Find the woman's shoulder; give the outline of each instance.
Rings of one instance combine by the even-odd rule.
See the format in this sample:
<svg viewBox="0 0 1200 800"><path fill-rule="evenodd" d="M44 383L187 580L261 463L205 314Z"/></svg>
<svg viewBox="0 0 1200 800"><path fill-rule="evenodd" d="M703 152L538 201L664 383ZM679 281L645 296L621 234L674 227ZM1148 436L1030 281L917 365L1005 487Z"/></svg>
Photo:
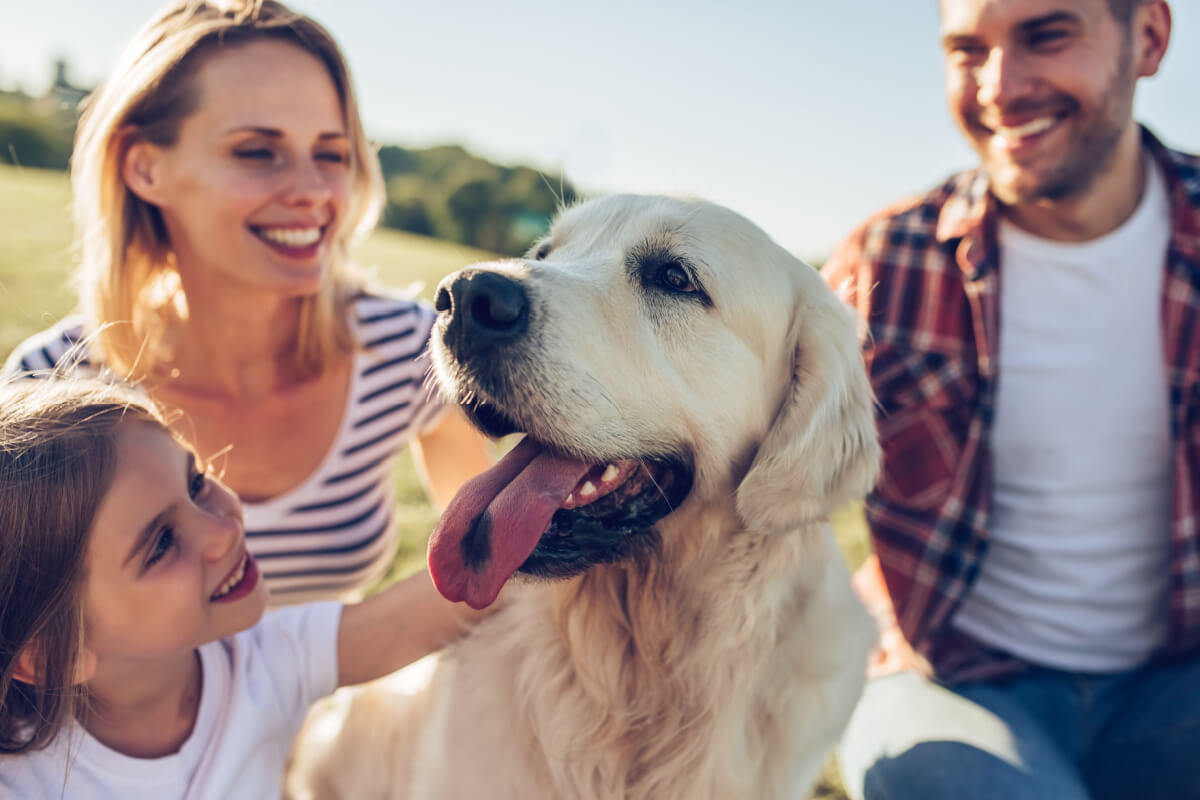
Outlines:
<svg viewBox="0 0 1200 800"><path fill-rule="evenodd" d="M352 325L360 346L370 350L384 349L389 351L397 348L408 350L423 348L437 315L428 302L409 293L396 292L392 293L377 289L356 295L351 305Z"/></svg>
<svg viewBox="0 0 1200 800"><path fill-rule="evenodd" d="M81 317L67 317L50 327L32 335L14 347L3 367L4 374L35 374L64 369L89 371L93 369L87 341L83 334L84 326Z"/></svg>
<svg viewBox="0 0 1200 800"><path fill-rule="evenodd" d="M416 319L426 317L431 318L437 315L428 302L421 298L412 290L392 290L373 286L370 290L363 290L354 296L351 303L351 311L354 322L360 325L369 324L408 316Z"/></svg>

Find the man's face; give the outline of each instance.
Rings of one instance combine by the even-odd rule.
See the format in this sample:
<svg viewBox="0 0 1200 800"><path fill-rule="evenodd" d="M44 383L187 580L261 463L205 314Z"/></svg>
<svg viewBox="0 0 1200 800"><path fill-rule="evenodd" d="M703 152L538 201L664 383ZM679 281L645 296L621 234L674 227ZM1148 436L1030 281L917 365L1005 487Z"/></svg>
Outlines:
<svg viewBox="0 0 1200 800"><path fill-rule="evenodd" d="M1113 17L1104 0L941 0L941 13L948 100L952 116L980 157L997 198L1008 205L1020 205L1040 200L1062 200L1082 195L1111 164L1121 136L1131 127L1135 75L1131 33Z"/></svg>

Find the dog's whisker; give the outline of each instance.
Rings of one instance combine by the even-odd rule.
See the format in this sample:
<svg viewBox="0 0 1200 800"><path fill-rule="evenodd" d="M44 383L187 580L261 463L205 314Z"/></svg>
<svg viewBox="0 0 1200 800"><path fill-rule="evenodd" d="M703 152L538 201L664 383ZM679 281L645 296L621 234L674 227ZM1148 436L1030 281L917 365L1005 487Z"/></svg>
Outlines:
<svg viewBox="0 0 1200 800"><path fill-rule="evenodd" d="M638 458L638 462L641 470L642 470L671 510L673 511L674 507L668 495L661 486L655 479L652 471L648 468L643 459Z"/></svg>
<svg viewBox="0 0 1200 800"><path fill-rule="evenodd" d="M614 411L618 410L618 405L612 397L607 391L603 383L590 372L583 372L581 376L585 378L592 384L595 391L598 396L611 406ZM586 400L585 394L581 391L573 392L582 399Z"/></svg>

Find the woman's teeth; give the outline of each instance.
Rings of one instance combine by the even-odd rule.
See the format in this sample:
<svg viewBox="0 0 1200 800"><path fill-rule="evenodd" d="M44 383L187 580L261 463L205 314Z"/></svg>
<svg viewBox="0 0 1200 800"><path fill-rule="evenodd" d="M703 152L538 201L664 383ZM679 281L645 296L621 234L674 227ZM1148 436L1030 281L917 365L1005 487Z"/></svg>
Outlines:
<svg viewBox="0 0 1200 800"><path fill-rule="evenodd" d="M320 227L311 227L307 228L255 228L258 235L269 241L283 246L296 248L309 246L320 240L322 231Z"/></svg>
<svg viewBox="0 0 1200 800"><path fill-rule="evenodd" d="M238 585L244 576L248 560L248 555L244 553L241 561L235 570L210 598L215 600L227 594L237 585Z"/></svg>

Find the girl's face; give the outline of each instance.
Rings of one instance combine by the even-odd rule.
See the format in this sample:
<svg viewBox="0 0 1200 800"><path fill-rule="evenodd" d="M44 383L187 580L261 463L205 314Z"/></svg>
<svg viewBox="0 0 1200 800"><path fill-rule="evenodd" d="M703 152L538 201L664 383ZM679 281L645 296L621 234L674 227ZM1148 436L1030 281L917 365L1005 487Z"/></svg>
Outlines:
<svg viewBox="0 0 1200 800"><path fill-rule="evenodd" d="M257 567L246 549L241 506L235 495L218 481L197 470L194 457L159 426L145 421L124 422L118 431L116 468L111 486L101 502L91 532L84 606L86 647L102 665L106 660L147 663L184 652L254 625L265 610L267 593Z"/></svg>
<svg viewBox="0 0 1200 800"><path fill-rule="evenodd" d="M132 145L123 168L130 189L161 210L185 289L191 297L206 284L214 291L260 290L291 297L312 294L320 287L342 216L348 204L352 173L352 153L338 93L326 67L313 55L287 42L260 40L214 52L203 59L192 81L199 100L197 108L182 121L176 143L164 149L143 141Z"/></svg>

